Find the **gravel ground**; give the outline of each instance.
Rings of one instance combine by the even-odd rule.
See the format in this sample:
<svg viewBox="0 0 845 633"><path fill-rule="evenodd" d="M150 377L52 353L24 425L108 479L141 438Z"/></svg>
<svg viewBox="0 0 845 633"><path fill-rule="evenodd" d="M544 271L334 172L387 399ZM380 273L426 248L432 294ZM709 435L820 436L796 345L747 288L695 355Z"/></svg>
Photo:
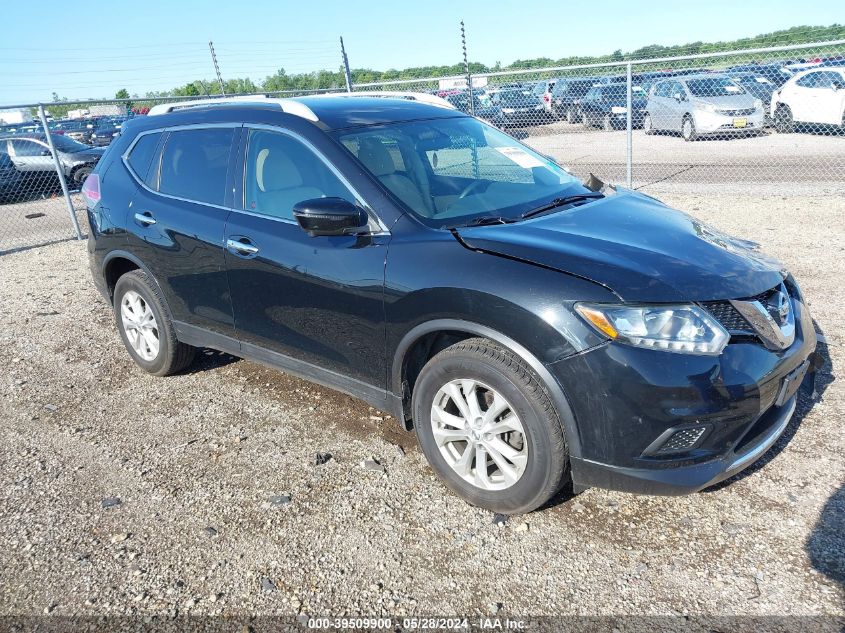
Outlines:
<svg viewBox="0 0 845 633"><path fill-rule="evenodd" d="M669 192L666 200L728 231L758 241L787 264L802 284L830 358L820 377L820 399L804 398L789 431L761 463L717 489L682 498L651 498L594 490L496 526L490 513L472 508L446 491L427 466L412 436L400 431L396 421L348 397L241 360L209 352L186 374L161 380L136 370L119 341L110 312L90 283L84 244L68 242L0 257L0 510L0 615L219 614L399 615L462 614L623 614L818 615L845 616L845 438L845 390L835 376L845 360L845 339L836 325L845 309L841 280L845 274L845 203L841 197L690 196ZM369 472L360 463L375 457L385 472ZM325 463L316 464L316 453L332 454Z"/></svg>

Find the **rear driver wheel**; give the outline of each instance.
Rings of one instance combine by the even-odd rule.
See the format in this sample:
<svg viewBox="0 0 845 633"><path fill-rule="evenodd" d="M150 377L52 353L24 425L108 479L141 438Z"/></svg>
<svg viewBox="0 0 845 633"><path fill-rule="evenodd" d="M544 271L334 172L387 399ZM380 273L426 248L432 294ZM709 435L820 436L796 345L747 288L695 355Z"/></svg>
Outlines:
<svg viewBox="0 0 845 633"><path fill-rule="evenodd" d="M455 344L433 357L421 371L413 390L412 409L419 443L431 466L448 487L471 504L501 513L516 514L534 510L550 499L569 478L568 451L559 417L541 380L513 353L487 339L475 338Z"/></svg>

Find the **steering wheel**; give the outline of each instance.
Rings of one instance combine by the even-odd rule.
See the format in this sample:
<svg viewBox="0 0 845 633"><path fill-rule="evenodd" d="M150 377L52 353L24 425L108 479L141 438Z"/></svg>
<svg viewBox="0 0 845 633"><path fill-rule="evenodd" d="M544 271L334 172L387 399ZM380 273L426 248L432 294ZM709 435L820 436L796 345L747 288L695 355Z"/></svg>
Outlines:
<svg viewBox="0 0 845 633"><path fill-rule="evenodd" d="M481 184L487 182L482 180L475 180L464 188L458 196L457 200L464 199L472 191Z"/></svg>

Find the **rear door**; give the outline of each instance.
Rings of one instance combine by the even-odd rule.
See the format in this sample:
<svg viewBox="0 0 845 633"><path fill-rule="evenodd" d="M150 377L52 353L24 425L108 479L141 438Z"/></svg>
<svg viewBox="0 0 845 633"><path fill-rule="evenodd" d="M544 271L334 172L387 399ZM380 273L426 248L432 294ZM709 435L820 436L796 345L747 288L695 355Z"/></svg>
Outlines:
<svg viewBox="0 0 845 633"><path fill-rule="evenodd" d="M135 174L140 185L131 205L127 222L129 250L140 258L157 280L171 310L173 321L209 330L228 336L234 335L234 324L224 258L224 227L231 205L231 163L241 124L216 124L211 126L187 126L166 130L158 142L149 172L145 177ZM141 135L127 153L128 161L132 160L134 148L141 152Z"/></svg>
<svg viewBox="0 0 845 633"><path fill-rule="evenodd" d="M8 152L15 167L22 172L55 172L55 166L48 146L33 140L23 139L10 139L8 142Z"/></svg>

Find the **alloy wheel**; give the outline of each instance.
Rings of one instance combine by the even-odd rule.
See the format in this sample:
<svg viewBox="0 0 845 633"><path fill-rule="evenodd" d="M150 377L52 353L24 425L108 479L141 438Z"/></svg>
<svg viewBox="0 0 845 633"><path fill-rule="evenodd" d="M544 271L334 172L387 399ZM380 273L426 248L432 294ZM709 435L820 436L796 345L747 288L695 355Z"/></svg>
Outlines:
<svg viewBox="0 0 845 633"><path fill-rule="evenodd" d="M439 389L432 404L430 417L434 439L441 455L454 472L467 482L483 490L503 490L511 487L523 476L528 462L528 447L527 438L521 420L508 401L499 393L487 385L471 379L460 379L450 381Z"/></svg>
<svg viewBox="0 0 845 633"><path fill-rule="evenodd" d="M158 356L160 345L158 325L154 314L149 305L140 294L130 289L123 296L121 302L121 320L128 342L137 355L145 361L152 361Z"/></svg>

